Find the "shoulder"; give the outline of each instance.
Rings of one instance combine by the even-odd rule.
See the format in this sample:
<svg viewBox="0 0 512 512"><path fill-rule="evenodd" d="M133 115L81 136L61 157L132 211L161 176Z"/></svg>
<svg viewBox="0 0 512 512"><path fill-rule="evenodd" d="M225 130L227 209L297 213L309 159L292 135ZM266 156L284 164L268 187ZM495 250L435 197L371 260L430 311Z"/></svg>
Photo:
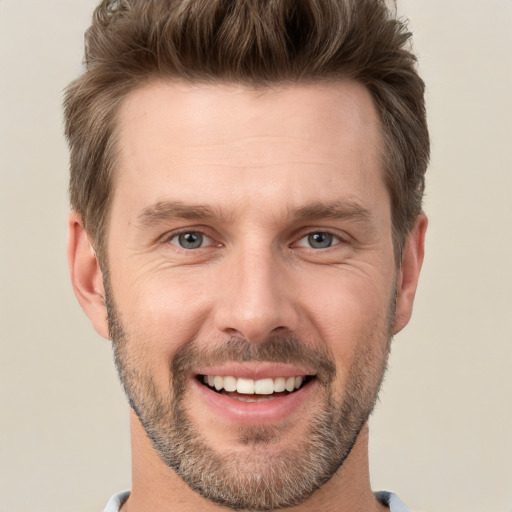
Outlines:
<svg viewBox="0 0 512 512"><path fill-rule="evenodd" d="M403 503L397 495L391 492L385 491L380 491L375 493L376 498L383 504L388 506L391 512L411 512L409 508Z"/></svg>
<svg viewBox="0 0 512 512"><path fill-rule="evenodd" d="M119 512L120 508L124 503L127 499L130 494L130 491L123 491L112 496L106 506L103 512Z"/></svg>

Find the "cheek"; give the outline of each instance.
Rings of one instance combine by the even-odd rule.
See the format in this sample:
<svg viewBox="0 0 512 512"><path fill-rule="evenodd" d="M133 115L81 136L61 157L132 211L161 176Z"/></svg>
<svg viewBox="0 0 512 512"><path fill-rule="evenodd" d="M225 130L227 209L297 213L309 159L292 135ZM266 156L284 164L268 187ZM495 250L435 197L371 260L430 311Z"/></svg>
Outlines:
<svg viewBox="0 0 512 512"><path fill-rule="evenodd" d="M317 336L323 341L332 353L341 376L346 375L358 353L367 348L379 353L385 352L389 336L390 321L393 290L393 283L391 279L386 280L379 274L372 276L359 273L356 277L353 271L343 271L329 279L324 281L325 285L309 294L306 310Z"/></svg>
<svg viewBox="0 0 512 512"><path fill-rule="evenodd" d="M171 363L176 352L188 341L198 336L205 320L205 308L201 304L201 293L177 279L166 278L163 274L150 276L142 276L115 283L113 287L117 310L123 325L133 360L138 360L150 369L157 384L165 386L168 382Z"/></svg>
<svg viewBox="0 0 512 512"><path fill-rule="evenodd" d="M120 284L116 291L116 296L125 298L123 308L128 317L127 321L140 323L143 328L157 331L161 329L165 330L168 335L172 334L181 337L194 330L197 323L201 318L201 311L206 293L197 280L188 279L186 275L168 271L154 272L142 273Z"/></svg>

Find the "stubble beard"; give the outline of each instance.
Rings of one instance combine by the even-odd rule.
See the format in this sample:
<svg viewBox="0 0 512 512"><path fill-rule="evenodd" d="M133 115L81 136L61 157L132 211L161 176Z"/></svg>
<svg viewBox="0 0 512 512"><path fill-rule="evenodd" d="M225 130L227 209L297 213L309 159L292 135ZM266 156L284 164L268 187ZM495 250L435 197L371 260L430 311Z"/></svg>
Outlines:
<svg viewBox="0 0 512 512"><path fill-rule="evenodd" d="M386 369L391 337L391 327L394 316L394 299L388 310L388 328L363 344L348 372L347 383L341 399L335 397L332 386L337 371L331 356L323 349L309 347L305 342L292 336L270 338L263 344L251 344L242 339L233 338L221 345L206 351L197 340L191 340L183 345L173 358L167 392L160 392L149 368L134 364L130 347L137 341L128 338L106 281L106 303L116 366L130 405L138 417L161 460L181 477L189 487L207 499L235 510L272 510L295 506L303 503L335 474L347 458L374 407ZM237 430L238 443L245 448L235 453L221 453L215 450L189 417L186 406L186 378L190 370L200 364L217 363L227 361L260 361L286 363L309 364L318 369L318 400L316 404L316 413L308 426L306 435L291 447L279 448L279 443L288 425L241 427Z"/></svg>

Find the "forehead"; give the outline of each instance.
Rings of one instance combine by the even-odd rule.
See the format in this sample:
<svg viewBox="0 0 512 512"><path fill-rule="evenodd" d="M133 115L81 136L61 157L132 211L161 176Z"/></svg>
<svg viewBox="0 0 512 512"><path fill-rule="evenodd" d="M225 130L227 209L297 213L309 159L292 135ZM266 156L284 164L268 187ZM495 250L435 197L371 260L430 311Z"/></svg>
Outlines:
<svg viewBox="0 0 512 512"><path fill-rule="evenodd" d="M379 119L371 97L367 89L359 83L347 80L261 88L246 87L233 84L192 84L157 81L131 93L122 105L118 125L122 137L128 145L148 130L159 133L168 142L173 142L178 145L207 147L211 144L231 144L241 142L244 137L272 137L297 136L321 144L323 149L330 143L338 144L342 139L349 143L363 137L376 149L379 145Z"/></svg>
<svg viewBox="0 0 512 512"><path fill-rule="evenodd" d="M371 194L381 193L384 184L380 161L382 143L378 116L369 92L360 84L351 81L325 82L257 89L230 84L196 85L180 83L158 82L147 85L131 94L121 108L118 126L120 155L114 190L114 203L125 200L144 206L153 202L170 199L201 204L214 202L249 207L263 197L287 202L287 208L308 200L337 200L341 192L351 195L365 191Z"/></svg>

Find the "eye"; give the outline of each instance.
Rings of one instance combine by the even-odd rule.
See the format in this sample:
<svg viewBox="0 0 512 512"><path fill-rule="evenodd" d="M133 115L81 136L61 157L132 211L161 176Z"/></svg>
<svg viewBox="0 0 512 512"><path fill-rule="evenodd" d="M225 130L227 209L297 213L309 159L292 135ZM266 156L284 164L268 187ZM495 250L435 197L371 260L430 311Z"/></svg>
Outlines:
<svg viewBox="0 0 512 512"><path fill-rule="evenodd" d="M179 247L183 249L189 250L198 249L203 247L212 243L212 239L201 232L193 231L183 232L175 235L171 238L169 240L170 243Z"/></svg>
<svg viewBox="0 0 512 512"><path fill-rule="evenodd" d="M325 249L337 244L340 243L340 239L335 235L331 233L327 232L313 232L303 237L297 242L296 246L301 247L309 247L315 249Z"/></svg>

